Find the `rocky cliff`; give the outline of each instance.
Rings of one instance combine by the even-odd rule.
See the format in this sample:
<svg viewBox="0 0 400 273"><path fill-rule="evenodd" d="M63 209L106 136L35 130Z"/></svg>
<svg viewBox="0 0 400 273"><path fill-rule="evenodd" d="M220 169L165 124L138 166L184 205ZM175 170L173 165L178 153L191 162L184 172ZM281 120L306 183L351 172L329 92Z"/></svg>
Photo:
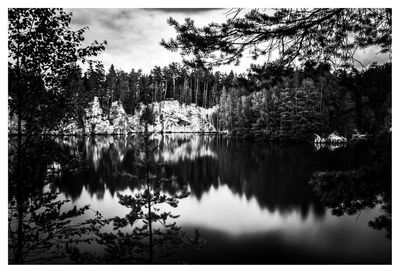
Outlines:
<svg viewBox="0 0 400 273"><path fill-rule="evenodd" d="M188 105L184 104L180 104L177 100L172 101L166 101L153 103L152 105L156 118L155 125L148 128L152 132L216 132L216 130L212 123L212 114L217 111L217 107L206 109L193 104ZM140 114L133 116L132 129L135 131L143 131L143 129L139 123L139 118ZM144 105L142 105L140 112L144 109Z"/></svg>
<svg viewBox="0 0 400 273"><path fill-rule="evenodd" d="M103 134L107 135L114 134L126 134L134 132L141 132L144 130L139 121L140 113L144 110L144 105L141 105L140 110L134 115L127 115L121 103L117 101L113 102L111 106L109 115L104 114L101 108L97 97L96 96L85 111L84 124L84 128L80 128L75 120L68 120L62 123L57 130L52 131L52 134L77 135L84 134ZM150 126L149 129L152 132L216 132L215 128L212 124L212 114L217 111L217 107L207 109L199 107L194 104L189 105L181 104L177 101L170 101L156 102L152 104L156 119L155 125Z"/></svg>

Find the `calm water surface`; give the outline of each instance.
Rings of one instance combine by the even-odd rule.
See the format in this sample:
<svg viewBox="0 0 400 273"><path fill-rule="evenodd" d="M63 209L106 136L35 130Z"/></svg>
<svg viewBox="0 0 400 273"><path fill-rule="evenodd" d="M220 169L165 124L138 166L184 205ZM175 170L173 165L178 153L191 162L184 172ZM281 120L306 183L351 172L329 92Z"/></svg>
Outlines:
<svg viewBox="0 0 400 273"><path fill-rule="evenodd" d="M189 263L391 263L391 241L385 237L385 231L371 228L368 224L383 212L379 207L362 209L354 215L334 216L331 209L325 207L323 200L315 194L308 183L314 171L337 170L348 170L371 164L374 152L364 143L342 147L315 147L311 145L286 145L234 140L209 135L181 134L154 135L160 143L160 150L154 153L155 161L160 159L167 164L161 172L174 180L163 190L171 194L187 186L191 194L180 202L173 212L181 216L175 221L185 230L190 231L197 227L206 243L200 250L184 250L169 259ZM99 137L83 139L73 138L58 139L59 143L71 151L75 149L84 150L89 168L78 176L63 178L61 185L57 185L65 198L72 199L75 205L91 204L92 208L101 211L104 216L124 215L129 211L118 203L117 192L131 194L141 187L130 176L134 171L132 163L135 136L127 137Z"/></svg>
<svg viewBox="0 0 400 273"><path fill-rule="evenodd" d="M175 220L179 226L190 234L197 227L205 244L200 250L190 249L179 251L162 262L177 263L256 263L265 264L298 263L391 263L391 240L385 237L386 229L376 230L368 224L383 213L380 206L361 208L353 215L344 214L340 216L333 215L332 209L327 206L323 195L315 193L308 182L314 171L349 170L372 164L375 151L366 143L352 144L345 147L315 147L311 145L290 145L234 140L211 135L185 134L153 135L161 147L152 154L152 158L166 163L160 171L163 176L172 178L172 182L162 188L165 193L173 194L186 187L192 193L186 198L181 200L177 208L169 210L181 216ZM61 192L60 199L71 199L73 205L82 206L90 203L92 208L101 212L105 217L124 216L129 210L118 203L117 193L132 194L139 191L142 185L133 178L136 170L133 166L135 141L139 136L134 135L127 137L104 137L84 138L68 137L55 139L65 153L82 152L87 167L79 173L64 175L58 184L50 186ZM95 245L89 250L97 251Z"/></svg>

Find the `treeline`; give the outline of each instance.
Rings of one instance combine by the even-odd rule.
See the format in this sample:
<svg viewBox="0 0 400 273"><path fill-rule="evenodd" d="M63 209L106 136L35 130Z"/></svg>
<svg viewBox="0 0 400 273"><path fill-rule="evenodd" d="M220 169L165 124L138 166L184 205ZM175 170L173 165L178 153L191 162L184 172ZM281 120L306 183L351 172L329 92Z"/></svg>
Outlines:
<svg viewBox="0 0 400 273"><path fill-rule="evenodd" d="M107 112L113 101L120 100L128 114L134 114L140 103L146 103L173 99L186 104L194 103L205 108L219 105L219 112L213 116L214 124L219 131L227 130L238 137L264 137L270 140L299 140L310 139L314 133L327 134L337 130L340 134L349 135L355 129L373 134L388 130L391 125L391 63L380 65L373 64L362 71L333 70L329 65L309 62L303 68L283 68L269 64L259 66L253 65L247 75L242 74L213 72L205 69L196 69L173 63L162 68L157 66L148 74L132 69L129 73L115 69L113 64L106 73L102 63L91 64L88 70L83 74L80 68L76 68L71 78L66 80L66 89L76 94L77 102L75 116L82 116L82 110L94 96L98 96L103 109Z"/></svg>
<svg viewBox="0 0 400 273"><path fill-rule="evenodd" d="M325 134L335 131L343 135L349 135L355 129L372 134L378 134L391 128L391 63L380 65L373 64L362 71L334 70L328 65L309 62L301 68L281 68L273 64L252 65L247 75L242 74L214 72L201 68L195 69L176 63L161 68L156 66L147 74L133 68L129 73L122 70L116 70L112 64L107 72L101 62L93 62L85 72L78 66L72 67L67 77L63 78L62 83L64 90L62 98L57 101L47 103L63 110L56 113L76 119L79 123L83 123L84 111L90 101L97 96L105 113L109 111L112 102L119 100L128 114L134 114L140 104L173 99L186 104L194 103L199 106L208 108L217 105L219 110L212 118L215 126L220 132L226 130L237 137L263 137L269 140L299 140L310 139L314 133ZM8 75L13 78L13 70ZM31 102L35 98L34 93Z"/></svg>
<svg viewBox="0 0 400 273"><path fill-rule="evenodd" d="M107 111L112 101L121 101L127 113L133 114L140 103L157 102L165 100L178 100L179 102L188 104L193 103L200 106L208 108L218 104L221 91L223 86L231 87L234 79L239 77L232 72L228 74L218 72L214 72L204 69L193 69L174 62L162 68L157 66L152 69L148 75L139 70L132 69L129 73L122 70L116 70L112 64L107 72L102 63L91 63L86 72L82 74L82 69L79 67L74 68L70 78L66 79L65 85L66 89L75 90L79 90L79 93L84 94L88 101L92 100L94 96L98 96L102 106Z"/></svg>
<svg viewBox="0 0 400 273"><path fill-rule="evenodd" d="M330 66L325 64L308 63L301 69L278 69L271 65L253 66L248 77L248 85L255 89L247 89L234 80L232 88L223 88L220 99L219 112L214 118L219 130L228 130L234 135L241 137L261 137L271 140L283 141L312 139L313 134L328 134L333 131L348 136L356 129L374 135L388 131L391 126L391 63L380 65L374 64L361 72L356 70L351 71L339 70L332 73Z"/></svg>
<svg viewBox="0 0 400 273"><path fill-rule="evenodd" d="M76 109L84 107L95 95L99 97L103 109L107 112L112 101L120 100L128 114L133 114L140 104L171 99L177 100L181 103L192 103L207 108L219 104L219 114L214 117L214 122L219 130L228 130L236 135L255 136L264 136L269 139L303 139L315 133L328 133L335 130L343 134L349 134L355 129L374 134L387 129L391 126L391 63L380 65L373 64L367 69L360 71L332 70L329 65L309 62L302 68L282 68L272 65L252 66L248 75L241 74L213 72L203 69L193 69L174 63L162 68L157 66L148 74L132 69L129 73L115 69L113 64L106 73L103 64L91 65L83 75L79 67L66 82L66 89L79 94Z"/></svg>

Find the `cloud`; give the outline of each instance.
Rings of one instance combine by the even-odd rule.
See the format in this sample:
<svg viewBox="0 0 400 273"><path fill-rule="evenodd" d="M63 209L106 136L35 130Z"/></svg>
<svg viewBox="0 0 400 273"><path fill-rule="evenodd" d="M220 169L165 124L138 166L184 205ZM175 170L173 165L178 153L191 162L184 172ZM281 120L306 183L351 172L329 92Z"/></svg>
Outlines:
<svg viewBox="0 0 400 273"><path fill-rule="evenodd" d="M382 64L383 63L389 61L389 54L381 54L380 52L380 48L376 46L372 46L367 48L360 50L357 51L354 57L364 66L367 66L372 63L375 62L378 64ZM355 67L359 67L361 66L358 62Z"/></svg>
<svg viewBox="0 0 400 273"><path fill-rule="evenodd" d="M167 19L171 16L180 21L187 17L194 19L198 25L204 25L212 21L217 21L221 22L226 19L225 14L226 10L218 9L70 9L73 13L73 18L71 24L74 29L79 29L86 26L90 27L85 34L85 45L89 44L95 40L100 41L107 41L106 49L99 58L104 64L107 69L112 63L116 68L128 71L141 68L147 73L156 65L162 66L167 65L172 62L177 62L181 61L181 56L176 52L171 52L159 45L162 38L168 39L175 36L175 32L173 28L167 24Z"/></svg>
<svg viewBox="0 0 400 273"><path fill-rule="evenodd" d="M225 10L222 8L154 8L150 10L161 11L165 13L176 13L189 14L187 13L193 14L204 13L208 11L221 10Z"/></svg>
<svg viewBox="0 0 400 273"><path fill-rule="evenodd" d="M129 9L126 8L122 9L69 9L73 12L72 27L78 29L87 26L90 28L85 34L86 39L84 43L89 44L95 40L100 41L106 40L108 44L105 51L97 58L104 63L106 70L112 63L118 69L122 69L128 72L132 69L142 69L146 74L155 66L165 66L172 62L180 62L182 59L178 52L171 52L159 45L162 38L168 40L176 36L175 30L167 24L167 19L171 17L175 18L179 22L183 22L185 18L189 17L194 20L197 26L203 26L211 22L221 23L226 21L228 9L195 9L191 8ZM377 55L377 48L369 48L362 51L357 52L356 58L365 65L367 65L375 61L381 63L389 59L386 55ZM254 62L250 57L243 57L239 66L230 65L217 67L215 70L226 72L232 70L238 73L246 72L251 63L263 63L264 59L260 58Z"/></svg>

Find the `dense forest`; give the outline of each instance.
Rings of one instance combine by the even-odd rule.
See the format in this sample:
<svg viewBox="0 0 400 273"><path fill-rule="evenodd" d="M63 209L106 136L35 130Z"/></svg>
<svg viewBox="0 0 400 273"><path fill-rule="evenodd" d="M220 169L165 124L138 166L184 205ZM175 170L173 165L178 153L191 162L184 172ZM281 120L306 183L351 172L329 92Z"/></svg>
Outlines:
<svg viewBox="0 0 400 273"><path fill-rule="evenodd" d="M391 62L380 65L374 64L362 70L334 70L327 64L307 63L302 67L294 67L279 69L270 64L253 65L247 74L235 74L232 70L229 74L205 69L196 69L177 63L172 63L168 66L153 68L149 74L133 69L128 73L122 70L115 69L113 65L106 72L103 63L91 63L84 73L80 67L73 68L68 76L63 80L62 85L66 91L65 96L73 105L73 111L69 112L70 117L81 120L88 103L93 100L94 96L98 97L104 112L110 111L111 102L120 100L128 114L135 114L141 103L169 100L177 100L181 103L192 104L207 108L218 105L218 114L212 117L215 127L220 131L229 130L234 136L253 137L261 137L271 140L309 140L313 133L329 133L335 130L345 135L351 134L356 129L374 135L391 128Z"/></svg>

